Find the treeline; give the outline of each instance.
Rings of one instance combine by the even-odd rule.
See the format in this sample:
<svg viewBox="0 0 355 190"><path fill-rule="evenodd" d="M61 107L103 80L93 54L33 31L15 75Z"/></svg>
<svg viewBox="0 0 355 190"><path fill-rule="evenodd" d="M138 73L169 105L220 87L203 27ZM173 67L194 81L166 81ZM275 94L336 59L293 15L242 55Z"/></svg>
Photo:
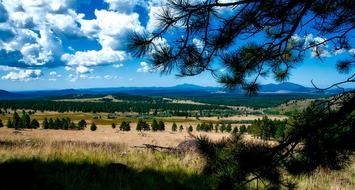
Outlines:
<svg viewBox="0 0 355 190"><path fill-rule="evenodd" d="M72 130L82 130L86 128L87 126L87 122L84 120L83 119L78 122L77 124L70 120L70 118L54 118L56 119L51 118L47 119L48 118L44 118L44 120L42 124L43 129L53 129ZM96 127L96 124L95 126L92 127Z"/></svg>
<svg viewBox="0 0 355 190"><path fill-rule="evenodd" d="M56 119L51 118L47 119L45 117L42 123L42 127L44 129L53 129L74 130L82 130L87 127L87 124L85 120L80 120L77 124L70 120L70 118L54 118ZM40 123L35 119L36 118L31 119L30 114L24 111L23 111L21 115L21 116L16 112L14 112L11 118L8 118L6 126L9 128L22 129L36 129L40 127L41 127ZM3 124L0 118L0 127L4 126L3 125Z"/></svg>
<svg viewBox="0 0 355 190"><path fill-rule="evenodd" d="M47 111L70 112L68 111L77 112L107 112L111 113L118 112L127 112L148 113L153 110L170 110L180 112L186 112L192 110L205 110L226 109L230 108L223 107L216 105L206 105L184 104L168 103L160 102L154 103L130 102L73 102L61 101L39 100L0 100L0 108L16 110L21 109L27 109L43 111Z"/></svg>
<svg viewBox="0 0 355 190"><path fill-rule="evenodd" d="M21 116L16 112L14 112L12 118L8 118L6 126L9 128L22 129L35 129L40 127L40 126L39 122L35 119L32 119L31 121L30 115L24 111L23 111Z"/></svg>
<svg viewBox="0 0 355 190"><path fill-rule="evenodd" d="M203 123L197 125L196 129L197 131L212 132L210 131L219 132L229 132L227 133L234 131L232 132L238 132L238 128L236 126L233 131L232 125L230 123L226 125L225 123L218 123L214 125L213 124L212 122L207 123L203 122Z"/></svg>
<svg viewBox="0 0 355 190"><path fill-rule="evenodd" d="M262 119L258 119L253 122L248 128L247 126L247 131L248 133L253 135L264 140L277 139L283 139L285 135L286 126L287 120L273 120L269 119L266 115Z"/></svg>

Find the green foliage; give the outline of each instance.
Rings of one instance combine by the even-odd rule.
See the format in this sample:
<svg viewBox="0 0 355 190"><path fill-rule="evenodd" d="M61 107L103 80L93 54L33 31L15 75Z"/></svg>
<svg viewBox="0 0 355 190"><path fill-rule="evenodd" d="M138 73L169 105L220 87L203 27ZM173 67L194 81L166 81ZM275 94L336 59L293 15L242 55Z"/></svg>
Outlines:
<svg viewBox="0 0 355 190"><path fill-rule="evenodd" d="M203 123L197 125L196 130L198 131L202 131L209 132L213 130L213 123L211 122L207 123L203 122Z"/></svg>
<svg viewBox="0 0 355 190"><path fill-rule="evenodd" d="M39 128L40 126L39 122L35 119L32 119L31 123L30 124L30 128L35 129Z"/></svg>
<svg viewBox="0 0 355 190"><path fill-rule="evenodd" d="M241 125L239 130L241 135L242 134L243 134L247 132L247 129L245 125Z"/></svg>
<svg viewBox="0 0 355 190"><path fill-rule="evenodd" d="M284 134L286 124L286 120L283 121L279 120L272 120L270 119L266 116L264 116L261 120L259 119L254 121L251 126L249 126L247 130L249 134L251 134L264 140L269 140L272 138L276 138L276 133L278 132L278 136L277 138L281 138L284 136L283 132Z"/></svg>
<svg viewBox="0 0 355 190"><path fill-rule="evenodd" d="M188 132L192 132L193 131L193 127L190 125L188 128Z"/></svg>
<svg viewBox="0 0 355 190"><path fill-rule="evenodd" d="M141 130L148 131L150 130L150 128L149 124L145 121L141 120L143 119L138 119L140 120L137 122L137 125L136 130L141 131Z"/></svg>
<svg viewBox="0 0 355 190"><path fill-rule="evenodd" d="M173 132L177 131L177 126L175 122L173 122L172 127L172 131L175 131Z"/></svg>
<svg viewBox="0 0 355 190"><path fill-rule="evenodd" d="M152 101L144 102L137 100L125 102L93 102L57 101L53 101L44 99L42 100L0 100L0 108L11 109L26 109L43 110L63 112L67 112L71 111L76 112L82 111L83 112L108 112L106 113L125 112L150 113L151 110L159 110L160 112L167 111L173 115L184 116L188 116L188 112L192 110L213 110L217 109L230 110L230 108L225 107L217 105L206 105L184 104L172 103L161 101Z"/></svg>
<svg viewBox="0 0 355 190"><path fill-rule="evenodd" d="M43 123L42 122L43 129L49 129L49 123L47 118L44 118Z"/></svg>
<svg viewBox="0 0 355 190"><path fill-rule="evenodd" d="M121 131L130 131L131 130L130 123L125 121L122 121L119 128Z"/></svg>
<svg viewBox="0 0 355 190"><path fill-rule="evenodd" d="M78 123L78 129L81 130L87 127L87 124L85 120L83 119L81 119Z"/></svg>
<svg viewBox="0 0 355 190"><path fill-rule="evenodd" d="M11 119L9 118L8 118L6 126L8 127L6 128L14 128L14 126Z"/></svg>
<svg viewBox="0 0 355 190"><path fill-rule="evenodd" d="M225 131L229 133L232 131L232 127L231 124L229 124L225 127Z"/></svg>
<svg viewBox="0 0 355 190"><path fill-rule="evenodd" d="M184 128L182 124L181 126L180 124L179 131L182 132Z"/></svg>
<svg viewBox="0 0 355 190"><path fill-rule="evenodd" d="M219 127L220 128L218 123L217 123L214 128L214 131L217 133L219 131ZM223 124L222 123L222 125L223 125Z"/></svg>
<svg viewBox="0 0 355 190"><path fill-rule="evenodd" d="M238 133L238 126L235 126L233 129L232 133L234 134ZM230 125L230 124L229 123L229 125Z"/></svg>
<svg viewBox="0 0 355 190"><path fill-rule="evenodd" d="M96 131L97 129L97 127L95 123L93 121L90 127L91 132L92 131Z"/></svg>
<svg viewBox="0 0 355 190"><path fill-rule="evenodd" d="M154 119L151 125L152 130L155 131L159 130L158 121L157 123L156 119Z"/></svg>

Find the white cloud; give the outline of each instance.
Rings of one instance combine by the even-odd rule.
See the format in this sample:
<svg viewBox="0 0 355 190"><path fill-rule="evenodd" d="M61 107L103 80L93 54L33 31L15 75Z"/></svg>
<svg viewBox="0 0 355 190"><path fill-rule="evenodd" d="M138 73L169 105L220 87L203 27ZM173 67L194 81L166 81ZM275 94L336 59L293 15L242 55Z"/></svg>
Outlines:
<svg viewBox="0 0 355 190"><path fill-rule="evenodd" d="M54 71L53 71L49 73L50 76L54 76L58 74Z"/></svg>
<svg viewBox="0 0 355 190"><path fill-rule="evenodd" d="M144 3L144 1L142 0L104 0L105 2L109 4L109 10L113 10L115 11L129 13L133 11L133 9L136 5Z"/></svg>
<svg viewBox="0 0 355 190"><path fill-rule="evenodd" d="M113 67L116 68L120 68L124 66L122 63L118 63L120 64L114 64Z"/></svg>
<svg viewBox="0 0 355 190"><path fill-rule="evenodd" d="M151 67L148 63L144 62L141 62L140 64L140 68L137 69L137 72L145 72L143 73L150 72L151 71Z"/></svg>
<svg viewBox="0 0 355 190"><path fill-rule="evenodd" d="M71 67L80 65L85 66L95 66L99 65L116 63L125 60L127 56L125 52L123 51L115 51L109 48L105 49L103 49L98 51L94 50L84 52L78 51L74 53L76 54L66 54L62 55L61 60L67 62L67 65Z"/></svg>
<svg viewBox="0 0 355 190"><path fill-rule="evenodd" d="M17 72L10 71L7 75L3 76L2 77L3 80L21 81L25 81L36 80L40 78L43 74L42 71L37 69L38 70L25 69L27 70L20 70Z"/></svg>
<svg viewBox="0 0 355 190"><path fill-rule="evenodd" d="M193 40L193 44L200 50L202 50L204 45L204 42L199 39L195 38Z"/></svg>
<svg viewBox="0 0 355 190"><path fill-rule="evenodd" d="M110 48L114 50L123 49L127 34L131 31L141 32L145 29L141 25L139 21L139 16L137 13L133 13L127 14L118 12L103 10L95 10L96 19L92 20L88 20L80 19L79 21L81 25L81 29L85 35L89 35L98 40L104 50L106 48Z"/></svg>
<svg viewBox="0 0 355 190"><path fill-rule="evenodd" d="M92 72L94 70L92 69L91 69L85 66L81 65L80 65L77 67L76 68L77 73L83 74Z"/></svg>

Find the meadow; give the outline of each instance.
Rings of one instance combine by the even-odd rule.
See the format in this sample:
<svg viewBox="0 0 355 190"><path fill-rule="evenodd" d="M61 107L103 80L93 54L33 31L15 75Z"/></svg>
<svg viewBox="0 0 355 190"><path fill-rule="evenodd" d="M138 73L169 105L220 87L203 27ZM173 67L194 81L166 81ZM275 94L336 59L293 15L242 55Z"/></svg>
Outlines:
<svg viewBox="0 0 355 190"><path fill-rule="evenodd" d="M197 130L199 124L206 122L215 126L224 123L240 130L242 126L253 126L253 122L266 116L271 121L282 121L288 118L284 112L302 107L298 105L308 104L309 100L296 102L288 101L273 107L263 109L252 107L233 105L226 109L237 110L236 114L225 117L218 114L213 116L213 110L209 103L201 103L191 100L167 99L175 104L192 104L206 107L194 107L184 106L188 112L200 114L196 116L182 116L176 115L164 116L159 113L170 110L158 110L150 109L148 113L128 112L115 112L115 117L110 118L110 112L68 111L62 112L51 110L34 111L26 104L23 111L29 113L30 119L35 119L40 123L40 127L36 129L22 128L18 130L4 127L0 129L0 189L213 189L214 179L204 174L203 169L206 163L205 157L194 151L181 152L149 149L142 145L146 144L171 148L179 147L181 143L193 140L198 136L206 136L214 142L231 136L231 132L215 131L215 128L207 132ZM345 170L337 171L318 170L310 175L302 175L296 178L289 179L297 184L296 189L355 189L355 160ZM97 126L97 130L92 131L87 127L81 130L43 129L43 122L45 118L67 118L76 123L84 119L89 127L94 122ZM150 126L155 119L165 123L165 131L136 131L136 127L138 119L144 119ZM68 97L61 100L45 100L60 103L64 102L68 103L77 102L84 104L90 102L102 103L100 97L85 97L72 99ZM0 118L5 125L7 121L12 119L14 110L8 107L3 109ZM264 143L264 140L248 132L242 134L243 139L251 143ZM119 126L122 121L129 122L131 127L131 131L120 131ZM250 183L247 189L263 189L263 185ZM171 127L174 123L178 126L183 126L183 130L174 131ZM156 99L142 99L150 102L145 104L155 104ZM128 100L122 100L113 98L109 104ZM271 138L267 143L276 144L276 140ZM264 114L252 114L256 109ZM116 123L117 128L112 128L111 123ZM269 112L273 110L280 111L276 114ZM3 105L10 105L9 102L3 101ZM166 104L163 99L158 104ZM190 125L193 132L187 131ZM21 115L22 109L17 111ZM219 105L215 105L220 109Z"/></svg>

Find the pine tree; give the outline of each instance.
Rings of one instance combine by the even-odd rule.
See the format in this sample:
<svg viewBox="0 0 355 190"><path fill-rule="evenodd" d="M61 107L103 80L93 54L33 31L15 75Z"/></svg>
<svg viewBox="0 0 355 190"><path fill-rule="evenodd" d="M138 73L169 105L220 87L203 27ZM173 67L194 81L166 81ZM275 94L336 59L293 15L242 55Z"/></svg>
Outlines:
<svg viewBox="0 0 355 190"><path fill-rule="evenodd" d="M229 133L232 131L232 127L231 124L229 124L225 127L225 131Z"/></svg>
<svg viewBox="0 0 355 190"><path fill-rule="evenodd" d="M14 128L14 124L12 122L10 118L8 118L7 123L7 128Z"/></svg>
<svg viewBox="0 0 355 190"><path fill-rule="evenodd" d="M155 120L157 119L154 119L151 125L152 130L155 131L159 130L159 126L157 121Z"/></svg>
<svg viewBox="0 0 355 190"><path fill-rule="evenodd" d="M49 129L49 123L47 118L44 118L44 120L42 124L43 129Z"/></svg>
<svg viewBox="0 0 355 190"><path fill-rule="evenodd" d="M190 125L188 128L188 132L192 132L193 131L193 127Z"/></svg>
<svg viewBox="0 0 355 190"><path fill-rule="evenodd" d="M247 129L245 125L241 125L240 128L240 133L243 134L248 131L247 130Z"/></svg>
<svg viewBox="0 0 355 190"><path fill-rule="evenodd" d="M177 126L175 122L173 122L172 127L172 131L175 131L173 132L177 131Z"/></svg>
<svg viewBox="0 0 355 190"><path fill-rule="evenodd" d="M216 134L219 130L219 125L218 122L215 126L215 129L214 127ZM223 124L222 123L222 125L223 125Z"/></svg>
<svg viewBox="0 0 355 190"><path fill-rule="evenodd" d="M159 121L158 126L158 127L160 131L164 131L165 129L165 125L163 121Z"/></svg>
<svg viewBox="0 0 355 190"><path fill-rule="evenodd" d="M79 121L78 124L78 129L81 130L82 130L87 127L87 124L85 120L83 119Z"/></svg>
<svg viewBox="0 0 355 190"><path fill-rule="evenodd" d="M182 132L184 128L182 124L181 126L180 124L179 131Z"/></svg>
<svg viewBox="0 0 355 190"><path fill-rule="evenodd" d="M0 128L2 128L4 126L2 121L0 117Z"/></svg>
<svg viewBox="0 0 355 190"><path fill-rule="evenodd" d="M19 129L21 125L20 122L20 118L16 111L15 111L13 115L12 124L17 131Z"/></svg>
<svg viewBox="0 0 355 190"><path fill-rule="evenodd" d="M224 123L222 123L220 129L220 130L223 134L224 131L226 131L226 127Z"/></svg>
<svg viewBox="0 0 355 190"><path fill-rule="evenodd" d="M235 126L232 132L233 134L237 134L238 132L238 126Z"/></svg>
<svg viewBox="0 0 355 190"><path fill-rule="evenodd" d="M50 118L48 123L49 123L48 127L49 125L49 129L54 129L55 127L54 122L52 118Z"/></svg>
<svg viewBox="0 0 355 190"><path fill-rule="evenodd" d="M113 130L114 129L116 128L116 124L114 123L113 122L111 126Z"/></svg>
<svg viewBox="0 0 355 190"><path fill-rule="evenodd" d="M35 119L32 119L31 123L30 124L30 128L35 129L39 128L40 126L39 122Z"/></svg>
<svg viewBox="0 0 355 190"><path fill-rule="evenodd" d="M91 132L92 131L96 131L97 129L97 127L95 123L93 121L90 127Z"/></svg>

